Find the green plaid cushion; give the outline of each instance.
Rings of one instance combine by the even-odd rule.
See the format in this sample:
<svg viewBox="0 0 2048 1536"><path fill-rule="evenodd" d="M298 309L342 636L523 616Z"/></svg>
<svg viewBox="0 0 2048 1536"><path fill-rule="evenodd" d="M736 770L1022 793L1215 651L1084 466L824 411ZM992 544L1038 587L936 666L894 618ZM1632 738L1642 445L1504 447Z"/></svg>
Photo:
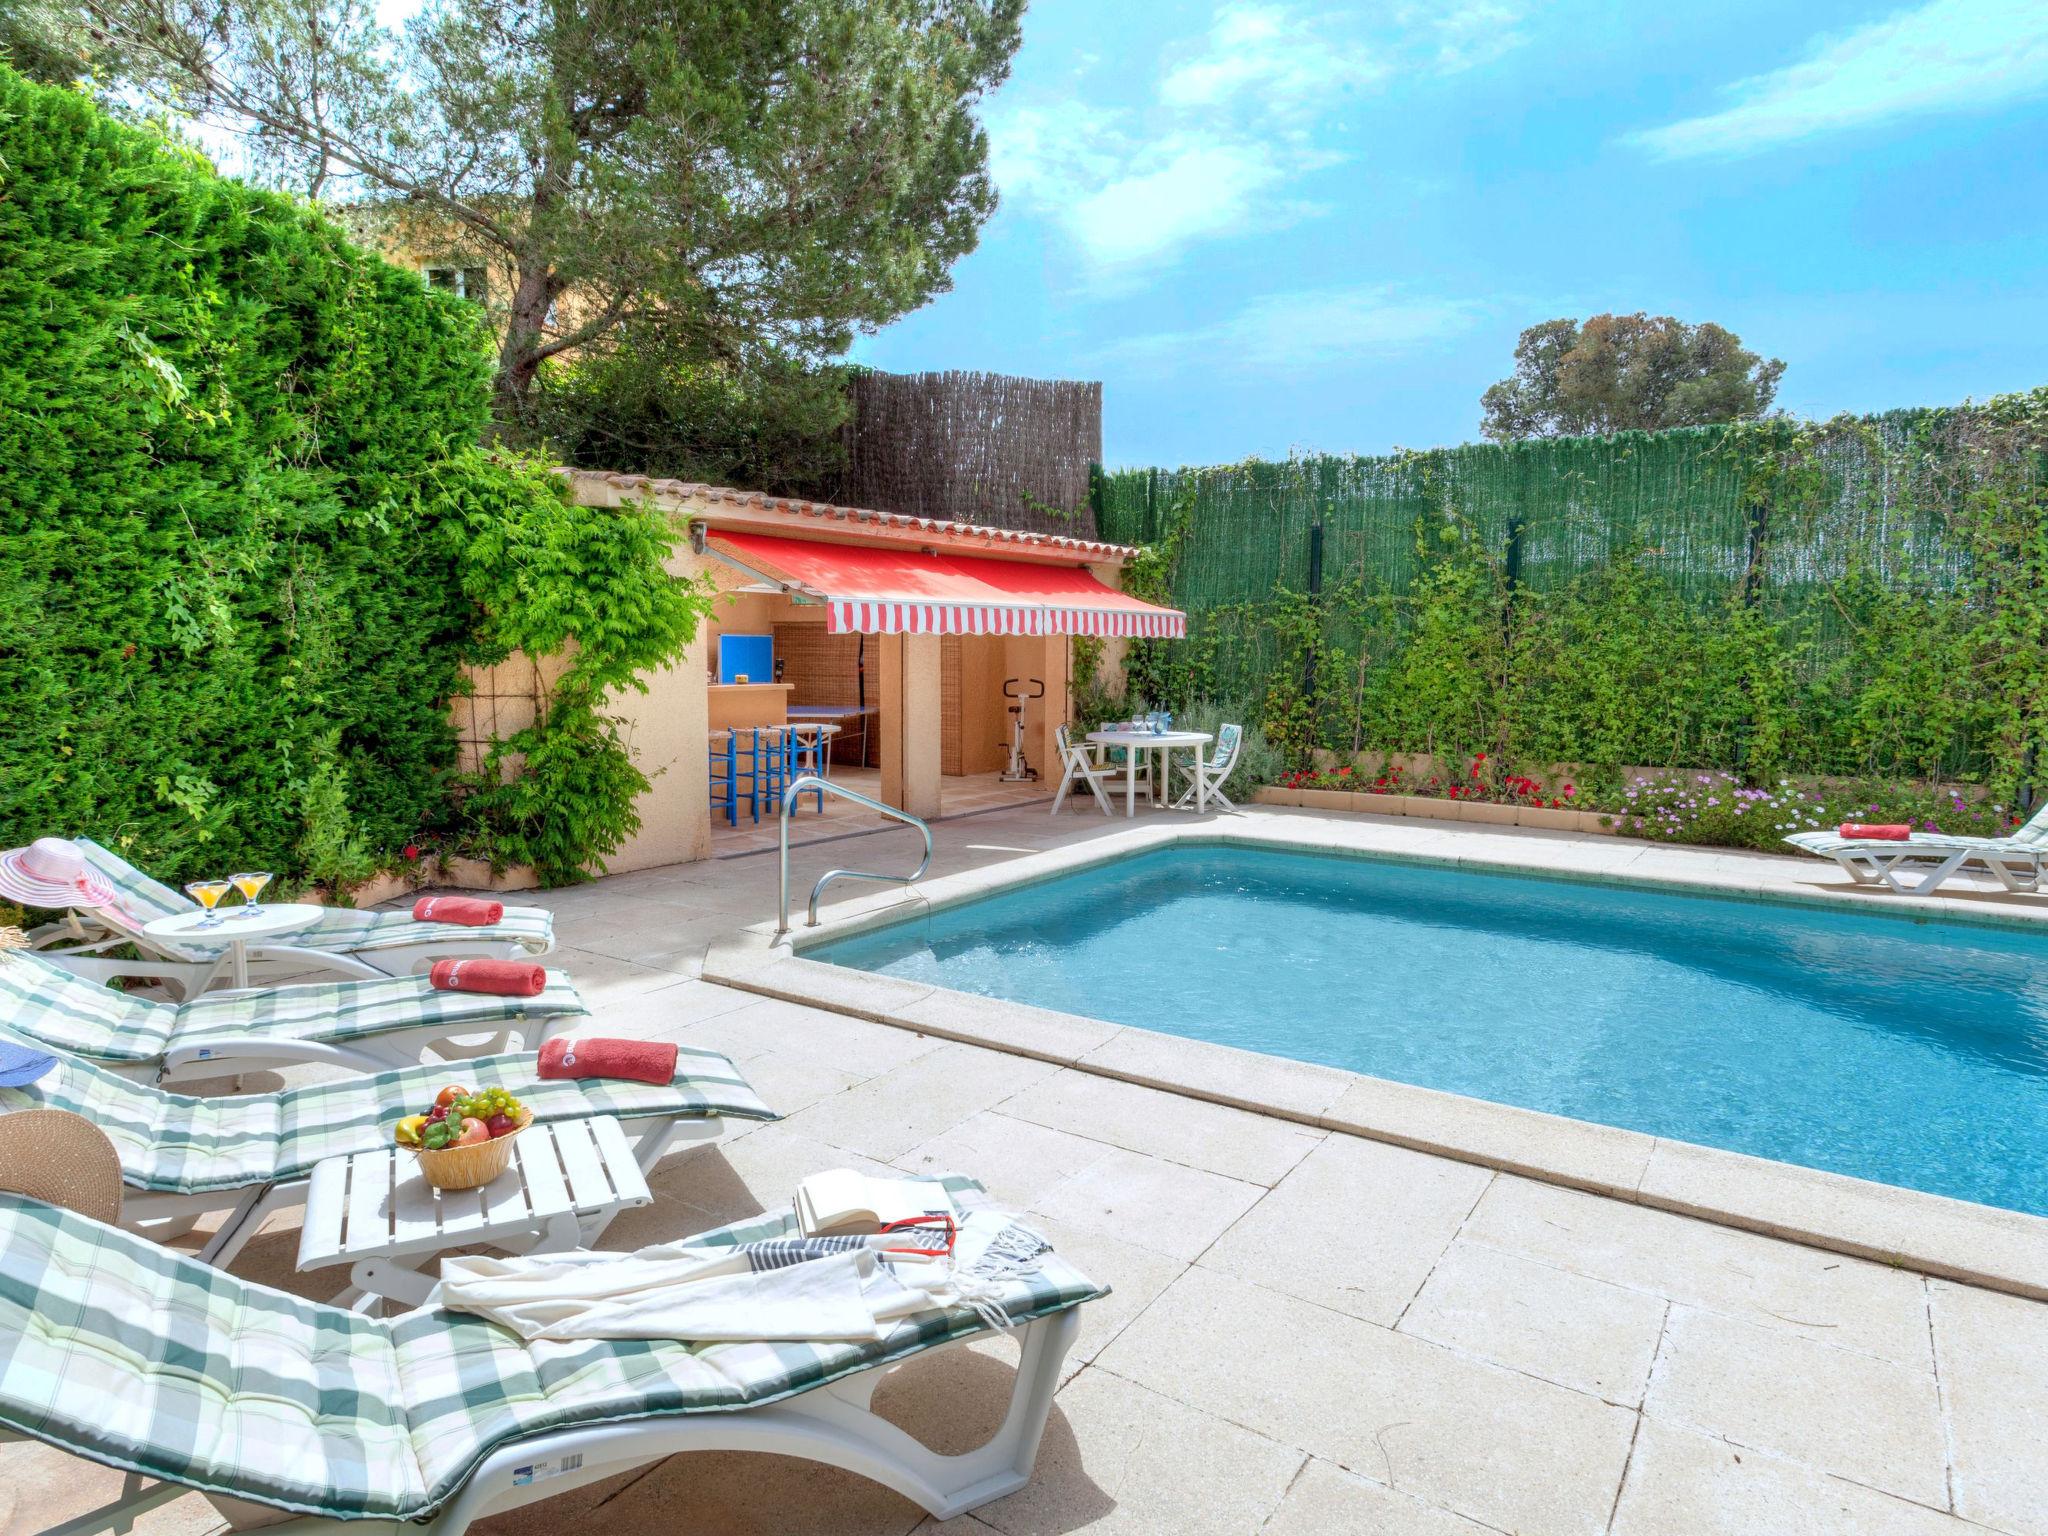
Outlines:
<svg viewBox="0 0 2048 1536"><path fill-rule="evenodd" d="M255 1036L339 1042L416 1026L446 1024L452 1033L480 1031L487 1027L556 1016L587 1016L589 1012L564 971L548 970L546 990L532 998L433 989L425 976L322 982L209 994L180 1005L173 1040L181 1049L218 1036L236 1042Z"/></svg>
<svg viewBox="0 0 2048 1536"><path fill-rule="evenodd" d="M421 1506L425 1490L410 1435L404 1386L386 1327L376 1321L242 1282L149 1241L24 1197L0 1193L0 1424L110 1465L301 1512L401 1516Z"/></svg>
<svg viewBox="0 0 2048 1536"><path fill-rule="evenodd" d="M175 1005L138 998L80 977L31 953L15 951L0 955L0 1024L37 1042L102 1061L126 1063L150 1062L162 1056L179 1019Z"/></svg>
<svg viewBox="0 0 2048 1536"><path fill-rule="evenodd" d="M276 942L323 951L345 953L454 941L494 947L502 943L516 943L530 954L541 955L553 950L552 913L539 907L507 906L501 923L486 927L414 921L409 912L364 911L329 907L314 927L281 938ZM149 877L117 854L84 837L75 840L89 863L115 886L120 898L116 915L133 929L154 920L196 910L196 902ZM153 938L150 942L185 960L213 959L225 950L225 944L187 941L172 945Z"/></svg>
<svg viewBox="0 0 2048 1536"><path fill-rule="evenodd" d="M0 1423L112 1465L282 1507L343 1517L423 1518L448 1499L482 1459L503 1444L546 1430L672 1413L736 1411L796 1395L854 1371L904 1357L988 1326L966 1308L926 1313L872 1344L717 1344L693 1347L656 1340L531 1344L481 1318L428 1309L378 1322L264 1289L78 1215L0 1194ZM1106 1293L1052 1253L1037 1274L1016 1280L1006 1307L1016 1320L1051 1314ZM726 1245L791 1233L795 1219L784 1212L739 1223L695 1240ZM978 1184L950 1178L963 1206L983 1201Z"/></svg>
<svg viewBox="0 0 2048 1536"><path fill-rule="evenodd" d="M339 1042L426 1025L445 1025L449 1033L481 1032L515 1022L558 1016L587 1016L589 1012L563 972L549 970L547 988L536 998L519 998L433 990L424 976L336 981L206 995L183 1004L152 1003L84 979L33 953L17 951L0 956L0 1024L36 1041L95 1061L126 1065L157 1061L171 1043L197 1048L203 1060L212 1041L235 1046L266 1038Z"/></svg>
<svg viewBox="0 0 2048 1536"><path fill-rule="evenodd" d="M624 1120L648 1116L775 1118L728 1059L714 1052L683 1049L670 1085L598 1080L540 1080L532 1053L506 1053L453 1065L438 1063L296 1087L279 1092L202 1099L168 1092L76 1058L60 1057L58 1065L32 1085L0 1089L0 1111L37 1107L69 1109L94 1121L114 1141L128 1186L146 1191L188 1193L304 1177L319 1160L384 1146L397 1119L424 1110L441 1087L451 1082L508 1088L542 1121L609 1115Z"/></svg>
<svg viewBox="0 0 2048 1536"><path fill-rule="evenodd" d="M553 950L552 913L545 908L507 905L500 923L484 926L416 921L408 911L366 911L330 908L314 928L280 938L281 943L331 952L366 952L433 943L461 942L491 948L515 942L528 954L543 955Z"/></svg>

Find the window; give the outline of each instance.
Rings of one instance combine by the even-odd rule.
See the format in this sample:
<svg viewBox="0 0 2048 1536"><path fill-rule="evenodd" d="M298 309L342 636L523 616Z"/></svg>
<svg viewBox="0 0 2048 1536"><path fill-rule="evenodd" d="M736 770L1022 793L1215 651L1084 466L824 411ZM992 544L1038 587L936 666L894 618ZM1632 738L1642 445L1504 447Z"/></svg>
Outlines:
<svg viewBox="0 0 2048 1536"><path fill-rule="evenodd" d="M421 269L427 285L481 303L486 302L487 286L485 269L472 267L428 266Z"/></svg>

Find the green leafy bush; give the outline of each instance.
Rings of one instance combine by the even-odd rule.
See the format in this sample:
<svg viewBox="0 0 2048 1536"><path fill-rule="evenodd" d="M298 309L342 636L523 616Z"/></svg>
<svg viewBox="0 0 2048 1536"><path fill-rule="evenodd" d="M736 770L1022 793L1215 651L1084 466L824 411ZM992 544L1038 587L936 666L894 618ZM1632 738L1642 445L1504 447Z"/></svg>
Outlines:
<svg viewBox="0 0 2048 1536"><path fill-rule="evenodd" d="M630 790L642 783L600 710L604 694L677 650L695 622L690 596L661 573L667 537L648 516L571 508L552 476L476 447L488 419L491 346L478 311L350 244L312 209L222 178L193 151L102 115L82 94L33 85L0 66L0 740L0 844L71 832L122 846L134 861L169 879L250 866L344 886L389 863L416 832L487 843L560 873L602 856L630 827ZM457 746L447 707L468 661L575 641L563 691L533 740L512 743L497 782L471 800L484 823L467 822L450 796Z"/></svg>

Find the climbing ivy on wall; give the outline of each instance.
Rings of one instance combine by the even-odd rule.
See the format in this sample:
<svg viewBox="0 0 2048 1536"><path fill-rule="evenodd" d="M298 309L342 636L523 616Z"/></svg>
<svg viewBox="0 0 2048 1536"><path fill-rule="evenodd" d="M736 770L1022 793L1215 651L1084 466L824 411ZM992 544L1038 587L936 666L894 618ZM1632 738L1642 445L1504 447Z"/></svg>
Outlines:
<svg viewBox="0 0 2048 1536"><path fill-rule="evenodd" d="M633 804L649 782L633 761L607 701L626 688L646 689L639 676L680 655L712 601L707 584L670 578L665 569L677 532L664 516L648 509L586 507L571 501L561 480L536 460L503 459L504 475L486 477L459 459L447 474L448 534L458 549L462 588L475 607L475 660L493 664L516 652L563 659L549 697L533 725L491 746L477 775L464 786L463 807L495 860L534 865L547 884L580 879L641 825Z"/></svg>
<svg viewBox="0 0 2048 1536"><path fill-rule="evenodd" d="M1104 537L1153 539L1156 595L1191 612L1188 642L1130 649L1125 680L1133 695L1178 707L1205 698L1259 699L1267 738L1301 763L1317 748L1588 765L1588 782L1624 766L1722 767L1754 779L1779 772L1969 780L2006 794L2033 782L2048 702L2048 389L1954 410L1445 451L1374 461L1311 460L1105 477ZM1329 552L1321 590L1309 591L1306 549L1315 522Z"/></svg>

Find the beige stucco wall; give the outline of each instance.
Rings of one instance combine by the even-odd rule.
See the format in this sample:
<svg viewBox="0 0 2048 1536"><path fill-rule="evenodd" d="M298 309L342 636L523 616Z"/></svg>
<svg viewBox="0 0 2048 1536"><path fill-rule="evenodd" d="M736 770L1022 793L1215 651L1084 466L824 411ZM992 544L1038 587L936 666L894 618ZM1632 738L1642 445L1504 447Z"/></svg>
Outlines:
<svg viewBox="0 0 2048 1536"><path fill-rule="evenodd" d="M959 732L963 773L995 772L1007 762L1008 717L1000 686L1006 677L1043 678L1047 691L1027 712L1026 756L1042 778L1058 776L1054 734L1071 709L1071 645L1067 637L967 637L960 647L953 719L945 718L941 641L935 636L874 636L869 639L870 699L881 707L879 753L886 799L923 816L941 811L941 732ZM691 553L683 539L667 567L679 579L706 581L719 595L711 614L678 662L645 677L646 691L626 690L612 702L629 750L651 785L638 802L642 827L606 864L616 873L710 856L707 680L719 632L772 633L777 624L826 622L823 607L796 604L779 595L738 592L746 579L723 564ZM473 670L474 693L452 704L466 769L474 769L484 744L527 727L550 691L565 659L514 657L498 667ZM577 476L577 496L592 504L618 505L636 499L631 491L593 477ZM667 509L681 531L697 506L685 497ZM1118 585L1119 567L1103 563L1089 568L1108 585ZM808 529L792 525L788 536L804 537Z"/></svg>

